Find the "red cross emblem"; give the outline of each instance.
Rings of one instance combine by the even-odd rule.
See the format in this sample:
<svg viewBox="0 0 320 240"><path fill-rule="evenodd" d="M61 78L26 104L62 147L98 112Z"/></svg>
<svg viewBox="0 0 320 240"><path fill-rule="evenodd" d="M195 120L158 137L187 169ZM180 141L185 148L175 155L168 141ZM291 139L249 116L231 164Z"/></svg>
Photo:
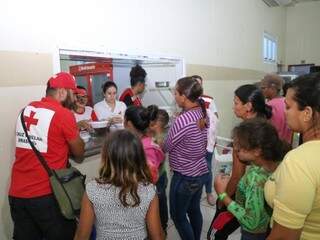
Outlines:
<svg viewBox="0 0 320 240"><path fill-rule="evenodd" d="M24 116L24 121L26 122L26 126L28 131L30 130L30 126L33 125L37 125L38 121L38 119L36 119L35 120L34 115L37 113L32 111L31 110L30 117Z"/></svg>

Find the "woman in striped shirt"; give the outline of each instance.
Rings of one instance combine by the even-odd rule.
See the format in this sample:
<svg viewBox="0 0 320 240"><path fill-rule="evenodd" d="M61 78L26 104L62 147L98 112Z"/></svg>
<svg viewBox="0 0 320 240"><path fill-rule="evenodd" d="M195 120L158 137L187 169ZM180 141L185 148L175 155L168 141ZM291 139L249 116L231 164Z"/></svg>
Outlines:
<svg viewBox="0 0 320 240"><path fill-rule="evenodd" d="M181 239L196 240L200 239L203 220L200 208L200 200L204 183L208 180L209 175L205 157L206 152L208 120L204 103L199 97L203 94L203 90L200 84L195 78L190 77L186 77L179 80L176 85L175 92L175 98L176 102L183 110L171 127L164 145L165 151L169 153L169 160L170 166L173 171L173 175L170 188L170 214Z"/></svg>

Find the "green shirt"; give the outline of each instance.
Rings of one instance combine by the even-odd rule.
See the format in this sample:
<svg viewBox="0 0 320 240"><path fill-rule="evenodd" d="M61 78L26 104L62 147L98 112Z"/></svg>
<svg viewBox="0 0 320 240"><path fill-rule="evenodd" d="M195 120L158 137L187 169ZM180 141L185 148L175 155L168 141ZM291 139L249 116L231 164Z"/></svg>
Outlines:
<svg viewBox="0 0 320 240"><path fill-rule="evenodd" d="M238 220L240 224L244 230L253 233L262 233L266 232L269 224L272 213L271 209L266 203L264 197L264 186L269 177L272 173L267 171L260 167L253 165L248 170L245 175L241 178L238 184L236 194L236 200L231 202L227 207L228 211L232 213Z"/></svg>

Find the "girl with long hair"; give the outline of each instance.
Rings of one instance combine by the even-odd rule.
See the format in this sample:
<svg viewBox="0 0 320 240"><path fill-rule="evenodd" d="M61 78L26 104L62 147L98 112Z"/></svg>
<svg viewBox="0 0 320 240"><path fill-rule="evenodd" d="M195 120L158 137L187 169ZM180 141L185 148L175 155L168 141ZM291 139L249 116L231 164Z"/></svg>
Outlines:
<svg viewBox="0 0 320 240"><path fill-rule="evenodd" d="M226 188L229 178L226 176L218 175L215 180L215 188L220 200L227 206L228 211L234 215L240 223L242 230L242 236L241 240L265 240L268 234L269 224L271 213L271 209L265 204L264 193L264 185L272 173L277 167L279 163L290 148L289 144L281 140L278 135L277 131L270 123L262 119L257 118L244 121L234 128L233 133L233 149L237 154L239 161L247 165L251 165L239 182L237 188L234 201L226 192Z"/></svg>
<svg viewBox="0 0 320 240"><path fill-rule="evenodd" d="M154 142L152 136L148 136L148 131L151 122L156 120L158 112L158 107L155 105L151 105L146 108L141 106L133 106L128 107L125 113L124 120L124 126L128 129L134 133L140 138L145 152L147 163L150 169L153 183L156 183L158 179L158 173L160 164L164 161L165 157L163 152L159 145Z"/></svg>
<svg viewBox="0 0 320 240"><path fill-rule="evenodd" d="M127 130L119 130L108 135L102 150L102 160L98 178L86 184L86 191L83 198L79 225L76 233L75 240L89 239L90 234L94 221L97 234L97 240L108 239L146 239L147 237L151 239L164 239L164 235L161 226L159 214L159 206L155 188L151 183L151 175L146 161L143 147L139 138L134 134Z"/></svg>

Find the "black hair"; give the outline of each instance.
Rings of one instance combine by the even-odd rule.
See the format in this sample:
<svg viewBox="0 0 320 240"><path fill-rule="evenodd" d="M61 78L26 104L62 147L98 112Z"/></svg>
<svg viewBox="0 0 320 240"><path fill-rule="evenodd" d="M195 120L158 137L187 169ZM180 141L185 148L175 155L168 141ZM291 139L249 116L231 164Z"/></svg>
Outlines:
<svg viewBox="0 0 320 240"><path fill-rule="evenodd" d="M146 108L142 106L136 106L132 105L134 106L130 106L126 109L124 117L126 121L130 121L136 129L139 132L144 134L149 126L151 121L152 121L156 120L158 112L158 107L155 105L151 105Z"/></svg>
<svg viewBox="0 0 320 240"><path fill-rule="evenodd" d="M80 85L79 86L78 84L77 89L81 89L86 91L88 90L84 87Z"/></svg>
<svg viewBox="0 0 320 240"><path fill-rule="evenodd" d="M190 77L197 79L199 79L202 83L203 80L201 76L199 75L193 75Z"/></svg>
<svg viewBox="0 0 320 240"><path fill-rule="evenodd" d="M131 87L133 87L139 83L145 83L145 78L147 74L145 70L139 65L137 63L137 65L131 68L130 75L130 81Z"/></svg>
<svg viewBox="0 0 320 240"><path fill-rule="evenodd" d="M206 120L207 116L207 114L204 100L200 98L203 93L203 89L201 85L195 77L185 77L178 80L176 85L176 89L180 95L185 95L186 98L192 102L197 102L198 104L201 108L203 113L203 117L198 124L201 129L202 129L207 126Z"/></svg>
<svg viewBox="0 0 320 240"><path fill-rule="evenodd" d="M170 120L169 115L167 111L163 109L159 109L156 117L156 121L159 121L160 122L162 127L166 127L168 125L169 121Z"/></svg>
<svg viewBox="0 0 320 240"><path fill-rule="evenodd" d="M310 74L304 75L297 78L292 81L289 87L293 89L294 91L294 100L297 102L299 110L303 110L304 108L308 106L312 108L313 112L320 112L320 73L312 73Z"/></svg>
<svg viewBox="0 0 320 240"><path fill-rule="evenodd" d="M291 84L291 82L287 82L283 85L282 89L283 91L283 95L285 98L288 88L290 88Z"/></svg>
<svg viewBox="0 0 320 240"><path fill-rule="evenodd" d="M111 87L113 87L117 90L118 89L116 84L112 81L107 81L103 84L102 88L104 95L106 91Z"/></svg>
<svg viewBox="0 0 320 240"><path fill-rule="evenodd" d="M259 117L270 119L272 116L272 108L268 105L265 102L265 98L260 89L254 85L252 84L248 84L240 86L236 89L234 93L241 101L244 104L251 102L253 110L257 115Z"/></svg>
<svg viewBox="0 0 320 240"><path fill-rule="evenodd" d="M140 183L147 184L151 183L151 174L147 164L144 150L140 139L134 134L127 130L123 129L110 133L107 137L102 149L101 155L102 163L99 172L99 178L96 179L99 184L110 184L120 188L119 197L120 201L124 207L138 207L141 201L138 192L138 186ZM128 197L131 196L132 200Z"/></svg>
<svg viewBox="0 0 320 240"><path fill-rule="evenodd" d="M270 124L267 120L260 118L252 118L244 121L234 128L232 133L234 141L242 148L248 150L261 149L261 156L264 160L273 161L281 161L285 155L291 148L291 147L287 142L280 139L277 131L274 126Z"/></svg>

